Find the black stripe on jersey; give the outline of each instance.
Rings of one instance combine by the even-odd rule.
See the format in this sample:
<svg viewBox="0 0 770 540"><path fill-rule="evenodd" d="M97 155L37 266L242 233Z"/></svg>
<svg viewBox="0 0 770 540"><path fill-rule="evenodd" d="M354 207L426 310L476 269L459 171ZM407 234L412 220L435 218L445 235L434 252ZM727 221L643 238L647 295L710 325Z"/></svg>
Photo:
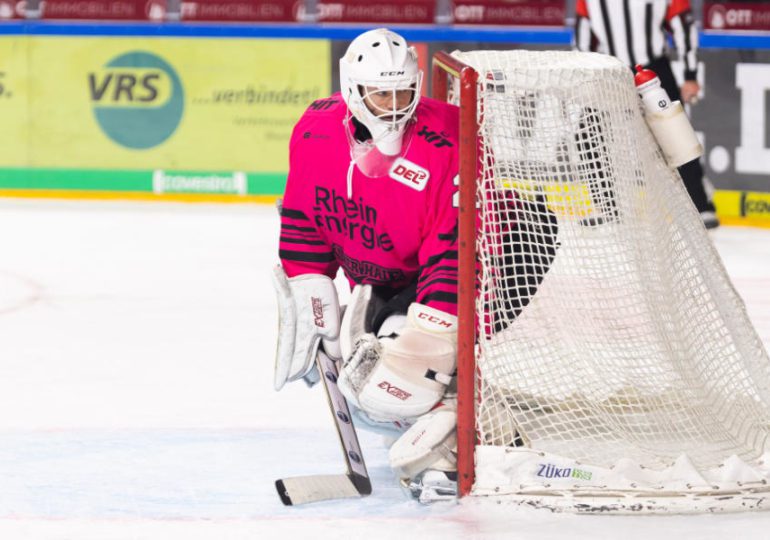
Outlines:
<svg viewBox="0 0 770 540"><path fill-rule="evenodd" d="M284 217L292 219L302 220L309 221L309 219L306 214L298 210L290 209L283 207L280 213L281 217Z"/></svg>
<svg viewBox="0 0 770 540"><path fill-rule="evenodd" d="M291 238L284 236L280 236L280 242L286 243L303 244L313 246L321 245L325 245L325 242L321 240L310 240L302 238Z"/></svg>
<svg viewBox="0 0 770 540"><path fill-rule="evenodd" d="M458 275L457 269L450 270L438 271L431 269L429 272L429 276L427 276L423 279L437 279L439 278L451 280L456 280Z"/></svg>
<svg viewBox="0 0 770 540"><path fill-rule="evenodd" d="M696 68L690 65L688 54L692 50L691 33L692 22L687 12L684 12L679 15L683 30L685 43L685 50L680 52L682 59L683 59L686 71L692 71Z"/></svg>
<svg viewBox="0 0 770 540"><path fill-rule="evenodd" d="M426 304L430 301L438 301L450 303L457 303L457 294L444 291L437 291L420 298L418 295L418 302L422 304Z"/></svg>
<svg viewBox="0 0 770 540"><path fill-rule="evenodd" d="M688 79L696 75L697 65L693 65L697 51L697 37L691 10L685 10L673 16L671 20L667 20L669 10L674 3L670 0L593 0L587 4L589 11L588 21L592 37L600 40L600 49L628 64L633 69L636 63L649 65L666 55L666 45L673 37L673 44L678 50L679 56L684 59L685 75ZM576 25L580 27L579 23L584 19L578 16ZM623 40L617 32L625 31Z"/></svg>
<svg viewBox="0 0 770 540"><path fill-rule="evenodd" d="M441 233L437 235L438 239L444 241L448 241L452 243L456 243L458 238L459 225L455 224L451 231L447 233Z"/></svg>
<svg viewBox="0 0 770 540"><path fill-rule="evenodd" d="M317 233L316 229L312 227L303 227L292 225L287 225L289 224L285 225L282 225L281 229L285 230L289 230L302 232L313 233Z"/></svg>
<svg viewBox="0 0 770 540"><path fill-rule="evenodd" d="M421 267L421 270L430 267L443 260L457 260L458 256L457 250L450 249L438 254L431 257L426 261L426 264Z"/></svg>
<svg viewBox="0 0 770 540"><path fill-rule="evenodd" d="M433 276L431 272L431 276L420 282L419 287L421 289L436 283L442 283L454 285L457 285L457 278L449 276L437 277Z"/></svg>
<svg viewBox="0 0 770 540"><path fill-rule="evenodd" d="M287 230L287 227L283 226L281 229L281 235L282 237L298 239L316 240L321 238L320 234L312 228L312 232L302 232L294 230Z"/></svg>
<svg viewBox="0 0 770 540"><path fill-rule="evenodd" d="M279 258L287 260L305 262L314 262L325 263L333 261L335 256L330 252L319 252L321 253L303 251L283 250L279 250Z"/></svg>
<svg viewBox="0 0 770 540"><path fill-rule="evenodd" d="M634 53L633 34L630 11L629 0L623 0L623 10L626 32L626 41L628 50L630 65L635 67L636 63L636 58Z"/></svg>
<svg viewBox="0 0 770 540"><path fill-rule="evenodd" d="M423 282L419 284L418 291L421 291L430 286L441 283L451 285L457 287L458 282L457 279L440 278L436 278L429 281Z"/></svg>
<svg viewBox="0 0 770 540"><path fill-rule="evenodd" d="M649 3L645 5L645 35L647 58L648 62L652 62L655 57L652 47L653 15L653 5Z"/></svg>
<svg viewBox="0 0 770 540"><path fill-rule="evenodd" d="M609 50L610 55L616 56L616 52L615 48L614 39L611 27L609 12L606 4L606 0L600 0L600 4L602 13L602 23L605 29L605 34L607 38Z"/></svg>
<svg viewBox="0 0 770 540"><path fill-rule="evenodd" d="M438 266L432 269L431 268L431 273L434 274L444 271L457 275L458 269L456 266L442 265L443 266Z"/></svg>
<svg viewBox="0 0 770 540"><path fill-rule="evenodd" d="M584 43L587 39L583 36L586 32L590 32L589 23L586 22L584 17L577 15L574 30L574 44L576 48L582 51L586 50ZM588 46L590 49L590 44Z"/></svg>

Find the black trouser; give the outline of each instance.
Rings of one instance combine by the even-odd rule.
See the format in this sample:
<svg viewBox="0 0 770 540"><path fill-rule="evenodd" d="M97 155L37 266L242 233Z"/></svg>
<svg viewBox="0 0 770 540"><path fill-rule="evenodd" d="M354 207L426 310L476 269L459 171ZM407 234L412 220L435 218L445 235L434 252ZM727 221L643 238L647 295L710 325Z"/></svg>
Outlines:
<svg viewBox="0 0 770 540"><path fill-rule="evenodd" d="M578 179L587 185L592 196L595 214L597 224L604 220L611 220L617 217L614 184L614 176L611 172L610 154L606 144L603 126L607 125L608 119L606 114L592 108L586 107L583 111L576 136L576 142L578 153Z"/></svg>
<svg viewBox="0 0 770 540"><path fill-rule="evenodd" d="M703 170L700 159L696 159L679 167L678 170L681 176L686 189L692 201L699 212L710 211L716 211L713 203L709 200L704 188L703 175ZM673 74L670 61L667 57L662 57L654 60L645 67L655 71L659 78L662 86L666 91L672 101L681 100L681 96L680 89Z"/></svg>

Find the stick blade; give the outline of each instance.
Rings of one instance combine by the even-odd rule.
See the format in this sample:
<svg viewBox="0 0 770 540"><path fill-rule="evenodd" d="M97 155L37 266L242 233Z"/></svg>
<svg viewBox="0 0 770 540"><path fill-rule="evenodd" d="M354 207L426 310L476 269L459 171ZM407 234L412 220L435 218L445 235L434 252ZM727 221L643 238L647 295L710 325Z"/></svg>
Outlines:
<svg viewBox="0 0 770 540"><path fill-rule="evenodd" d="M338 474L336 475L315 475L282 479L275 481L276 488L279 496L284 505L290 506L335 499L352 498L365 496L371 494L371 484L367 476Z"/></svg>

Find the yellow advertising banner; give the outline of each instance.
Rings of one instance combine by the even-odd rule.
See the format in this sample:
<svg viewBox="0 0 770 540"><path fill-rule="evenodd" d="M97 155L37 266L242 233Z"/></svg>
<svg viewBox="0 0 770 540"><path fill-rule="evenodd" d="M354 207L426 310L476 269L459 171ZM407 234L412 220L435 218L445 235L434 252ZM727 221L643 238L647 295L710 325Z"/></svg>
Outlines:
<svg viewBox="0 0 770 540"><path fill-rule="evenodd" d="M28 125L29 111L29 87L27 52L27 38L22 36L2 36L0 40L0 166L24 166L28 163L29 137Z"/></svg>
<svg viewBox="0 0 770 540"><path fill-rule="evenodd" d="M0 111L3 127L0 137L0 168L25 167L36 169L69 169L285 172L288 168L288 140L294 123L312 101L331 92L330 45L328 40L223 39L11 36L0 38Z"/></svg>

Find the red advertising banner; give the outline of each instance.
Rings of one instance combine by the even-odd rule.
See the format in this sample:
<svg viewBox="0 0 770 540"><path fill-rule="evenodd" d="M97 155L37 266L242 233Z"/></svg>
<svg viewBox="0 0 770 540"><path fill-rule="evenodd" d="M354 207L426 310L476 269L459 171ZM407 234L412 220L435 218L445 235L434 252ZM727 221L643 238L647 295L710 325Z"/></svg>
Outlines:
<svg viewBox="0 0 770 540"><path fill-rule="evenodd" d="M268 0L264 1L246 0L197 0L189 1L183 0L180 5L180 18L184 21L233 22L295 22L299 5L304 4L304 0Z"/></svg>
<svg viewBox="0 0 770 540"><path fill-rule="evenodd" d="M24 18L25 14L25 8L26 2L23 0L0 0L0 20L6 20Z"/></svg>
<svg viewBox="0 0 770 540"><path fill-rule="evenodd" d="M166 11L166 0L40 0L40 17L44 19L104 20L142 20L161 21L165 19Z"/></svg>
<svg viewBox="0 0 770 540"><path fill-rule="evenodd" d="M433 24L435 15L435 0L370 0L365 2L358 0L317 0L318 22L366 23L389 24Z"/></svg>
<svg viewBox="0 0 770 540"><path fill-rule="evenodd" d="M563 26L565 22L566 0L453 0L453 20L455 24L511 25L516 26Z"/></svg>
<svg viewBox="0 0 770 540"><path fill-rule="evenodd" d="M740 30L770 30L770 2L763 1L747 2L713 2L705 1L703 8L703 26L705 30L717 30L721 31Z"/></svg>

